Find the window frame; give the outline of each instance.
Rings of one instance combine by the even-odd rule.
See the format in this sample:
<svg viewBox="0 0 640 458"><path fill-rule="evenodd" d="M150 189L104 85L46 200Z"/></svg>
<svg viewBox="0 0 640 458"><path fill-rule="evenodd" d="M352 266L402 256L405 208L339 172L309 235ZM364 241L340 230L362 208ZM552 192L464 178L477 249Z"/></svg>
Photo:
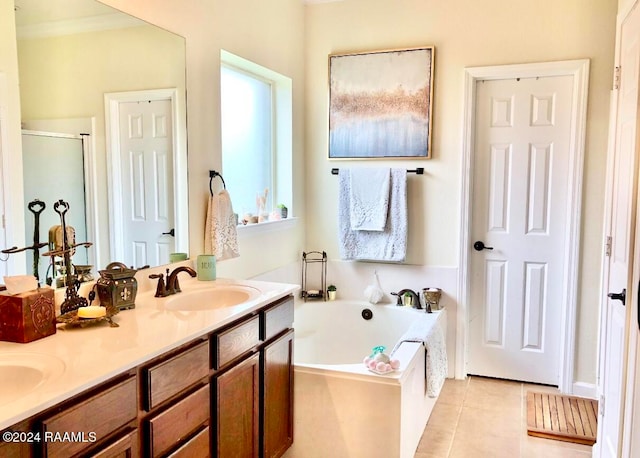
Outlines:
<svg viewBox="0 0 640 458"><path fill-rule="evenodd" d="M292 165L293 157L292 147L293 143L292 88L292 79L286 76L224 50L220 51L220 73L225 68L241 73L269 84L271 89L271 187L269 191L273 208L268 209L268 213L275 209L278 204L282 203L286 205L289 211L289 219L293 218L293 169ZM220 120L222 135L222 112ZM267 221L273 223L278 221ZM262 225L266 223L258 223Z"/></svg>

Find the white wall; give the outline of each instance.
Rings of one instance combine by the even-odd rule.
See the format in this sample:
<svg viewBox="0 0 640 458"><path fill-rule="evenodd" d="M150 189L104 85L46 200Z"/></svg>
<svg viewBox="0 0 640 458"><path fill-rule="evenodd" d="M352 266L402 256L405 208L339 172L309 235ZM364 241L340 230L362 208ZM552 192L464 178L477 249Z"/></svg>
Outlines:
<svg viewBox="0 0 640 458"><path fill-rule="evenodd" d="M10 165L4 174L9 178L9 182L3 184L7 205L5 218L7 222L7 239L13 241L12 245L24 247L24 208L13 203L17 201L21 203L23 194L22 181L21 142L20 123L20 107L18 77L17 52L15 37L14 0L0 0L0 71L6 84L6 88L0 88L0 109L4 110L0 118L3 122L0 126L3 130L2 135L6 140L6 149L1 152L6 155L4 165ZM12 274L25 272L26 264L23 257L12 256L10 260L13 269ZM0 247L1 250L9 247Z"/></svg>
<svg viewBox="0 0 640 458"><path fill-rule="evenodd" d="M590 85L584 183L576 380L595 383L597 328L605 158L607 143L608 94L611 86L616 0L541 0L536 2L489 0L454 0L435 2L420 0L349 0L305 5L299 0L103 0L113 6L186 37L187 67L190 227L191 253L196 255L203 247L204 210L208 191L208 169L220 168L219 113L219 50L223 48L294 79L294 212L303 222L286 230L244 238L241 247L242 257L220 264L220 275L248 277L297 261L302 250L326 250L331 258L337 258L336 223L337 179L328 172L336 163L327 160L327 57L330 53L436 45L433 149L434 157L431 161L393 161L393 166L426 166L425 177L412 176L409 183L411 250L408 261L419 266L457 266L462 112L463 67L584 58L591 59ZM17 74L13 46L13 1L0 0L0 71L9 71L11 87L17 89ZM12 100L10 137L19 152L19 103Z"/></svg>
<svg viewBox="0 0 640 458"><path fill-rule="evenodd" d="M178 2L170 0L104 0L105 3L185 37L186 42L188 158L189 170L190 254L194 257L203 250L205 211L209 190L208 170L221 170L219 122L219 71L220 49L224 49L289 77L293 79L293 140L294 200L291 208L296 216L304 217L304 184L301 179L304 168L303 145L303 115L304 59L303 55L304 21L304 6L299 0L210 0L206 1L188 0ZM296 260L303 249L303 224L292 224L281 230L241 237L240 242L241 257L219 263L217 272L222 276L245 278Z"/></svg>
<svg viewBox="0 0 640 458"><path fill-rule="evenodd" d="M309 4L306 11L306 82L307 207L317 216L307 227L307 246L326 251L331 259L338 257L336 216L337 178L329 173L331 167L348 166L354 162L327 161L327 97L328 79L327 56L332 53L401 48L435 45L435 87L433 125L433 159L428 161L380 161L381 164L410 168L425 167L425 177L409 176L409 263L419 266L457 266L459 230L461 171L461 139L463 96L463 72L465 67L588 58L591 62L584 187L576 368L576 381L595 383L596 372L598 303L601 253L605 159L607 143L609 91L611 87L615 30L616 0L541 0L536 2L489 0L456 0L433 2L418 0L345 0L341 2ZM406 285L417 288L423 285Z"/></svg>

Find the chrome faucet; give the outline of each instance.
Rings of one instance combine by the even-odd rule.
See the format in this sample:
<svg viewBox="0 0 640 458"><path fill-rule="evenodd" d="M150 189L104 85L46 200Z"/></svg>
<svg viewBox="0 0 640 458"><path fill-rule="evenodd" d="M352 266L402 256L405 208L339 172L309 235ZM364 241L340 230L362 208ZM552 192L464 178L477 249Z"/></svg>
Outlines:
<svg viewBox="0 0 640 458"><path fill-rule="evenodd" d="M181 292L177 276L181 272L187 272L192 278L197 276L196 271L192 268L188 266L179 266L172 271L167 277L166 287L167 289L167 295L175 294Z"/></svg>
<svg viewBox="0 0 640 458"><path fill-rule="evenodd" d="M392 292L391 294L397 296L397 306L403 306L402 300L402 296L403 297L405 293L409 293L412 298L412 307L418 309L422 309L419 297L417 293L410 289L403 289L396 293Z"/></svg>

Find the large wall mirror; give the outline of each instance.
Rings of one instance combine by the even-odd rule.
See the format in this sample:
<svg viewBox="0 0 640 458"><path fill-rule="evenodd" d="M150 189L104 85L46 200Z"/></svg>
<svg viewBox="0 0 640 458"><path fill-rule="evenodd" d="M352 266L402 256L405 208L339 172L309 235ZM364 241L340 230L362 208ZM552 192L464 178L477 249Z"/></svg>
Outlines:
<svg viewBox="0 0 640 458"><path fill-rule="evenodd" d="M66 224L76 228L76 242L91 241L92 247L77 249L73 264L93 266L94 273L114 260L136 268L168 263L170 252L188 252L188 211L186 149L185 39L93 0L15 0L23 147L25 224L27 245L33 241L35 216L25 209L36 198L45 202L47 209L38 217L40 241L47 241L50 228L61 224L61 216L54 211L54 203L60 199L70 203ZM40 278L51 274L50 259L40 257ZM27 251L27 267L32 265L33 251Z"/></svg>

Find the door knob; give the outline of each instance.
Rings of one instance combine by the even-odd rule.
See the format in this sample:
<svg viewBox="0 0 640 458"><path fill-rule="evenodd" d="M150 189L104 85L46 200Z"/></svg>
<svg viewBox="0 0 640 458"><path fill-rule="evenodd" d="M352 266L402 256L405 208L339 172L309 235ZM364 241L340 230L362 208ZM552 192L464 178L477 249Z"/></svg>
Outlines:
<svg viewBox="0 0 640 458"><path fill-rule="evenodd" d="M625 305L626 299L626 289L627 288L623 289L621 293L610 293L609 292L608 297L613 300L619 300L621 301L623 305Z"/></svg>
<svg viewBox="0 0 640 458"><path fill-rule="evenodd" d="M163 232L162 235L171 235L173 238L175 235L175 230L173 227L171 230L167 232Z"/></svg>
<svg viewBox="0 0 640 458"><path fill-rule="evenodd" d="M473 244L473 248L477 251L488 250L493 250L493 247L489 247L484 244L485 243L481 241L477 241Z"/></svg>

